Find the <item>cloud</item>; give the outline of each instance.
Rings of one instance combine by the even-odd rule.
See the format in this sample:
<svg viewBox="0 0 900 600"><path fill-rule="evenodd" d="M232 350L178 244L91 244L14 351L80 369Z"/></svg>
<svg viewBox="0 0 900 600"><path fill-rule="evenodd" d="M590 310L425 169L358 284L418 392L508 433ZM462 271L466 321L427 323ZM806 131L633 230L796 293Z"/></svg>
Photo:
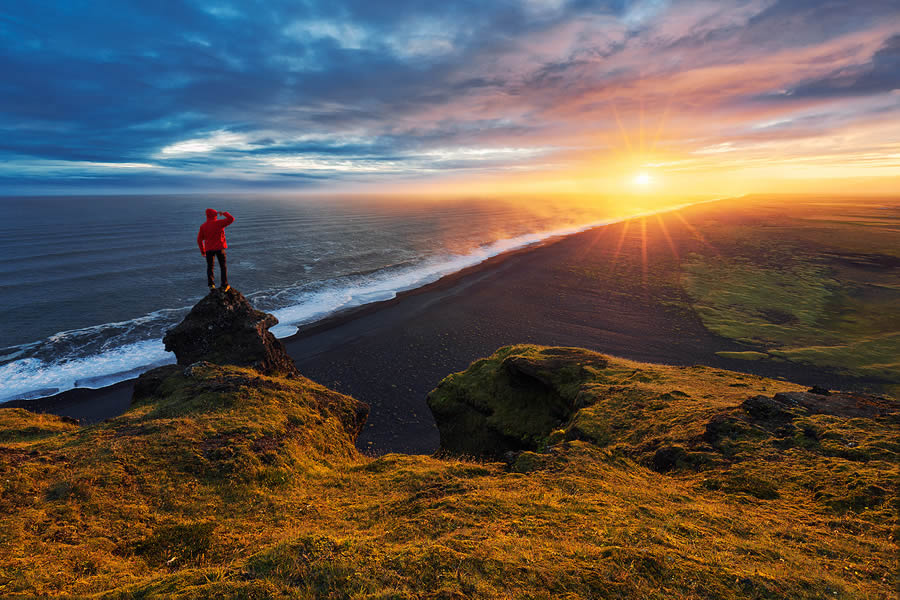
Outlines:
<svg viewBox="0 0 900 600"><path fill-rule="evenodd" d="M366 44L371 43L368 32L363 28L351 23L334 20L313 19L293 22L282 31L285 35L295 38L302 43L309 40L327 40L335 44L342 49L361 49Z"/></svg>
<svg viewBox="0 0 900 600"><path fill-rule="evenodd" d="M668 0L638 0L628 3L621 20L630 27L639 27L653 21L659 14L667 8Z"/></svg>
<svg viewBox="0 0 900 600"><path fill-rule="evenodd" d="M821 78L803 83L785 93L790 96L803 97L863 96L900 90L900 34L890 36L872 56L867 64L846 67L836 70Z"/></svg>
<svg viewBox="0 0 900 600"><path fill-rule="evenodd" d="M168 145L162 148L159 153L163 157L190 154L199 154L208 153L223 148L245 150L253 147L248 141L248 135L230 132L222 130L202 137L185 140Z"/></svg>
<svg viewBox="0 0 900 600"><path fill-rule="evenodd" d="M661 146L678 142L689 152L761 137L823 135L825 131L879 119L891 108L874 100L897 88L900 69L900 8L882 0L824 3L817 0L526 0L515 2L393 0L271 1L258 5L230 0L70 4L59 1L51 8L32 2L11 3L0 14L0 159L31 165L16 182L74 179L72 164L95 180L148 182L196 180L200 184L288 179L375 181L400 174L421 175L534 165L559 153L574 157L578 149L621 148L621 127L632 134L645 125Z"/></svg>

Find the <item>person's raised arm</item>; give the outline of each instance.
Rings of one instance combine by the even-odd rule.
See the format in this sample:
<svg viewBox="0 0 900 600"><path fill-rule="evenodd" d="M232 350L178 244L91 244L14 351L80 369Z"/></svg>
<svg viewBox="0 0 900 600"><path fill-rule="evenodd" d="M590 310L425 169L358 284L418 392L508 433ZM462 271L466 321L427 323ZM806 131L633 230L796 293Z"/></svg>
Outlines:
<svg viewBox="0 0 900 600"><path fill-rule="evenodd" d="M226 211L222 211L221 215L222 214L223 214L225 218L225 222L223 223L222 227L226 227L235 221L235 219L230 213Z"/></svg>
<svg viewBox="0 0 900 600"><path fill-rule="evenodd" d="M202 226L198 231L197 242L198 246L199 246L201 253L205 255L204 239Z"/></svg>

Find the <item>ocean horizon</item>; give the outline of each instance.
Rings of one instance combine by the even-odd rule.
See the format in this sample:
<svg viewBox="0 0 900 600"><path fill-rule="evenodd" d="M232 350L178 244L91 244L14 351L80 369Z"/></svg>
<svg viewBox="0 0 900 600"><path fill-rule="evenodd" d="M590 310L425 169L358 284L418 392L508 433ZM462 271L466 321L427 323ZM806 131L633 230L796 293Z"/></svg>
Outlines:
<svg viewBox="0 0 900 600"><path fill-rule="evenodd" d="M622 219L600 204L595 206L553 200L542 204L475 200L428 202L243 195L196 195L4 197L0 204L7 218L0 231L0 402L44 397L75 388L98 388L127 380L151 368L176 361L161 343L165 331L179 322L206 292L205 263L194 241L206 207L230 211L237 219L227 230L229 283L246 295L257 308L273 313L280 321L271 331L282 339L303 326L347 309L392 298L503 253Z"/></svg>

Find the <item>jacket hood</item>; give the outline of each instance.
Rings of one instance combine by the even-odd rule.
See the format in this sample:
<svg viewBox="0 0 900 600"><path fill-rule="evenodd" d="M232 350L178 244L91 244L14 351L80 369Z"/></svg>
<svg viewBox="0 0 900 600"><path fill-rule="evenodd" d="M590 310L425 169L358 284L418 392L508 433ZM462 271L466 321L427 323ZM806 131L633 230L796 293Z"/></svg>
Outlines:
<svg viewBox="0 0 900 600"><path fill-rule="evenodd" d="M218 211L214 209L209 208L205 211L207 219L213 219L217 217L218 213Z"/></svg>

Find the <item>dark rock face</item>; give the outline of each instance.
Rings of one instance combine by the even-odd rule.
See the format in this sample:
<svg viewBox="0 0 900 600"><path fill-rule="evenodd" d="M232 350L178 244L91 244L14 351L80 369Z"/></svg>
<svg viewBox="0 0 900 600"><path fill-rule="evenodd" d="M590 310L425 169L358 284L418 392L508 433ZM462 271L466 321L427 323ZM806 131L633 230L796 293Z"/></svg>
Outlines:
<svg viewBox="0 0 900 600"><path fill-rule="evenodd" d="M712 468L723 463L720 458L708 452L689 451L683 447L675 445L666 445L658 449L649 460L648 467L659 473L667 473L684 470L700 471Z"/></svg>
<svg viewBox="0 0 900 600"><path fill-rule="evenodd" d="M132 397L132 403L152 396L158 391L165 380L172 375L177 373L182 369L176 365L166 365L145 372L138 377L135 381Z"/></svg>
<svg viewBox="0 0 900 600"><path fill-rule="evenodd" d="M860 417L865 418L873 418L898 412L900 407L896 401L886 398L867 394L843 392L830 392L826 394L809 392L786 392L776 394L772 399L786 407L793 407L802 409L812 414L826 414L848 418Z"/></svg>
<svg viewBox="0 0 900 600"><path fill-rule="evenodd" d="M846 418L875 418L898 412L900 408L896 402L882 397L859 393L833 392L819 388L819 392L779 392L772 397L758 396L749 398L742 403L741 408L753 421L774 423L780 421L788 421L801 414L826 414Z"/></svg>
<svg viewBox="0 0 900 600"><path fill-rule="evenodd" d="M900 413L900 403L892 399L866 394L823 390L828 393L798 392L782 392L770 397L760 395L746 399L737 410L730 410L713 416L707 423L702 439L718 451L727 454L737 452L736 443L753 439L777 439L783 447L798 442L797 436L805 438L802 443L817 443L821 441L819 431L809 424L797 420L812 415L829 415L845 419L859 418L872 419L884 418ZM667 457L660 456L661 466ZM851 440L846 447L854 448Z"/></svg>
<svg viewBox="0 0 900 600"><path fill-rule="evenodd" d="M540 364L535 361L525 357L517 356L510 356L501 363L512 384L521 387L528 387L545 388L548 390L553 390L553 383L548 373L552 367L545 364Z"/></svg>
<svg viewBox="0 0 900 600"><path fill-rule="evenodd" d="M167 332L163 340L166 349L174 352L179 365L186 366L199 361L253 367L265 374L293 376L299 374L292 359L288 356L283 345L267 330L279 322L273 315L254 309L243 295L233 288L226 291L214 290L194 306L186 318L178 325Z"/></svg>
<svg viewBox="0 0 900 600"><path fill-rule="evenodd" d="M676 469L682 464L688 462L688 453L684 448L677 446L665 446L656 451L652 458L651 465L656 472L665 473Z"/></svg>
<svg viewBox="0 0 900 600"><path fill-rule="evenodd" d="M761 395L749 398L742 403L742 407L752 418L760 420L788 420L792 417L785 409L785 405L777 400L764 396Z"/></svg>

